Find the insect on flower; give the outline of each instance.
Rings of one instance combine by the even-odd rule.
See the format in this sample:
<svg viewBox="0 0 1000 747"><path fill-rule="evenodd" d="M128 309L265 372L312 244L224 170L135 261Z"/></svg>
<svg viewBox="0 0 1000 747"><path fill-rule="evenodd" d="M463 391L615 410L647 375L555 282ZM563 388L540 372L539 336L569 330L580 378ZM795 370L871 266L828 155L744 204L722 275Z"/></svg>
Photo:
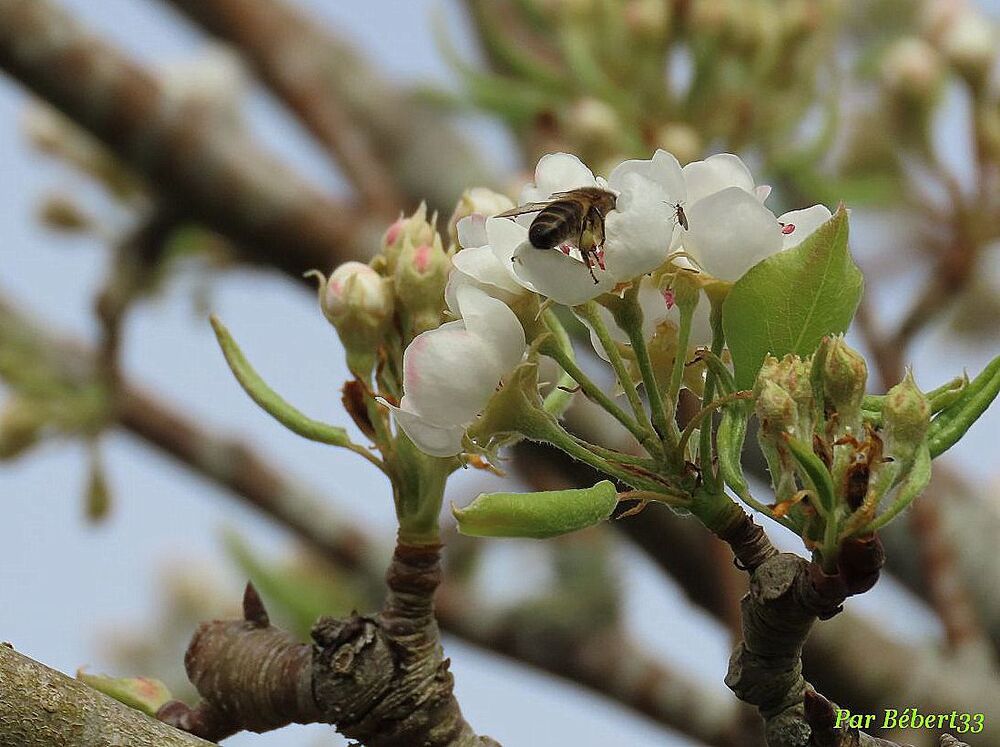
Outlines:
<svg viewBox="0 0 1000 747"><path fill-rule="evenodd" d="M689 230L689 224L682 202L676 202L674 203L670 203L674 209L676 222L685 230Z"/></svg>
<svg viewBox="0 0 1000 747"><path fill-rule="evenodd" d="M605 239L604 222L607 213L614 209L616 204L616 194L593 186L555 193L549 201L529 203L499 214L498 217L514 218L520 215L537 212L529 228L528 238L533 247L544 250L558 248L568 241L574 241L596 285L598 281L593 269L595 260L602 268L602 247Z"/></svg>

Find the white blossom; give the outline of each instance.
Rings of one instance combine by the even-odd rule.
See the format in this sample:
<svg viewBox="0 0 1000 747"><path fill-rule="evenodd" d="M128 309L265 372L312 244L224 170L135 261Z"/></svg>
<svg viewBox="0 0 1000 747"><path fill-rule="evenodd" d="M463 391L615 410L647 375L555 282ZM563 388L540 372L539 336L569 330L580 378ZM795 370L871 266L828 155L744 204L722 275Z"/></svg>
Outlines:
<svg viewBox="0 0 1000 747"><path fill-rule="evenodd" d="M461 318L419 335L406 347L403 358L403 396L398 407L387 404L394 412L397 424L421 450L433 456L446 457L460 453L465 432L487 405L502 379L522 360L526 347L524 331L516 316L506 304L475 287L467 285L455 289L453 311L460 314Z"/></svg>

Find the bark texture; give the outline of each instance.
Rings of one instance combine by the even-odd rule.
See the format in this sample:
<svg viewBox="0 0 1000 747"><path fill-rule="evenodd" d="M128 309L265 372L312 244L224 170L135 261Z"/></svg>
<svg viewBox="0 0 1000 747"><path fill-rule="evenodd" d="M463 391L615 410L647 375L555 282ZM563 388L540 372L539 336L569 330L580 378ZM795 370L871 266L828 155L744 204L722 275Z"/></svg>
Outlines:
<svg viewBox="0 0 1000 747"><path fill-rule="evenodd" d="M432 599L441 579L440 546L416 546L398 544L386 576L388 595L381 611L375 616L353 615L344 619L322 618L313 626L313 645L296 643L286 632L272 626L255 590L249 585L244 600L244 620L214 621L202 625L193 638L184 661L188 674L203 700L193 708L175 701L164 706L157 715L166 722L197 735L217 740L243 730L265 732L293 723L329 723L347 737L369 747L499 747L493 739L477 736L463 717L454 694L448 659L444 659Z"/></svg>
<svg viewBox="0 0 1000 747"><path fill-rule="evenodd" d="M0 644L0 747L122 747L209 747L210 743L194 736L174 729L95 690L83 683L42 665L16 652L7 644Z"/></svg>

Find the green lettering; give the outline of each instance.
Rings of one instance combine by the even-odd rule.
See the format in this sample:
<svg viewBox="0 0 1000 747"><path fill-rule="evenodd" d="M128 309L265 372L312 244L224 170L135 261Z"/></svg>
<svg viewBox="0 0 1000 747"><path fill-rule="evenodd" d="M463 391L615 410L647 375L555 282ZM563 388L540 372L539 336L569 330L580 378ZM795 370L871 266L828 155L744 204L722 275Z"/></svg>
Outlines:
<svg viewBox="0 0 1000 747"><path fill-rule="evenodd" d="M882 726L883 729L896 728L898 716L898 711L894 709L886 709Z"/></svg>

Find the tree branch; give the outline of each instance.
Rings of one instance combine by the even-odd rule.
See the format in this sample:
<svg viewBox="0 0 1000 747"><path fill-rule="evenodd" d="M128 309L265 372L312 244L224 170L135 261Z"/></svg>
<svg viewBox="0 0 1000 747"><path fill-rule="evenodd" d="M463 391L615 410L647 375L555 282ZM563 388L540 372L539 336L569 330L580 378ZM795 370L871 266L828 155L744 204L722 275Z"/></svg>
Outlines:
<svg viewBox="0 0 1000 747"><path fill-rule="evenodd" d="M0 744L21 747L50 747L54 745L73 745L89 747L113 747L126 744L132 747L209 747L210 743L170 727L95 690L83 683L42 665L16 652L7 644L0 644Z"/></svg>
<svg viewBox="0 0 1000 747"><path fill-rule="evenodd" d="M297 643L290 635L270 625L267 614L251 585L244 596L244 620L203 623L194 636L184 660L188 674L203 700L193 709L175 701L162 706L158 715L171 724L210 738L221 739L243 730L265 732L293 723L329 723L345 736L369 747L500 747L490 737L477 737L463 717L453 693L453 679L443 656L432 597L441 580L440 547L407 545L399 542L386 575L388 594L379 614L373 617L354 615L346 619L320 618L312 629L313 645Z"/></svg>
<svg viewBox="0 0 1000 747"><path fill-rule="evenodd" d="M263 80L300 118L338 160L364 196L382 211L396 212L404 205L396 193L400 191L411 205L427 199L431 207L447 215L464 189L479 184L488 185L494 181L471 149L431 106L391 85L346 42L283 0L166 0L208 31L237 46L250 60Z"/></svg>
<svg viewBox="0 0 1000 747"><path fill-rule="evenodd" d="M352 253L346 250L361 238L363 221L306 183L271 156L257 148L247 133L221 128L200 118L186 116L183 108L168 100L157 78L87 32L51 0L0 0L0 68L25 84L107 145L121 160L152 183L181 212L236 241L248 259L269 263L297 277L310 268L328 268Z"/></svg>

